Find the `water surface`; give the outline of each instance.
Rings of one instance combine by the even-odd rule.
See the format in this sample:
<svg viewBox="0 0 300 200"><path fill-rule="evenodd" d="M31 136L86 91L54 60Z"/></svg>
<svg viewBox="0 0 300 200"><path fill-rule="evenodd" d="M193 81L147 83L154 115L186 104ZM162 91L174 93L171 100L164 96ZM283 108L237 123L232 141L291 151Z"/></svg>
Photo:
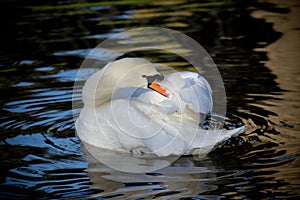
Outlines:
<svg viewBox="0 0 300 200"><path fill-rule="evenodd" d="M0 64L1 115L0 120L0 150L1 154L0 197L10 199L38 198L53 199L65 198L128 199L215 199L226 198L249 199L282 199L299 197L299 152L299 116L300 86L299 73L299 1L284 2L280 1L207 1L203 3L182 0L162 1L147 0L139 1L76 1L70 0L37 2L33 1L13 1L5 0L0 7L1 13L9 13L1 17L4 27L1 31ZM115 171L96 162L85 154L75 133L72 111L79 114L79 110L72 110L72 90L78 68L86 55L103 40L126 29L145 26L166 27L185 33L200 43L210 54L218 66L225 84L227 96L227 114L231 120L229 125L237 126L242 123L248 125L248 130L241 136L228 140L205 158L200 158L188 156L182 157L170 166L156 172L144 174L133 174ZM143 55L154 61L161 62L182 70L189 69L189 65L177 56L158 52L149 52ZM114 52L100 52L99 56L105 62ZM78 101L80 101L80 88L78 88ZM134 51L132 55L140 55ZM89 74L90 70L82 73Z"/></svg>

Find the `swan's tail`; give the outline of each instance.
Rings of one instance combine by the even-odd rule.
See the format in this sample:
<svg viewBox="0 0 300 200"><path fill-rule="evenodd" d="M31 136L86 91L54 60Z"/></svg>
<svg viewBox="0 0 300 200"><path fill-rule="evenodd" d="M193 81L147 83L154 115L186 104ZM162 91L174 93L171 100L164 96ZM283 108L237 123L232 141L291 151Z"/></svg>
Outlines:
<svg viewBox="0 0 300 200"><path fill-rule="evenodd" d="M223 129L221 130L207 130L199 129L193 141L188 149L187 154L192 154L205 155L208 153L217 145L233 136L238 135L246 131L246 126L243 126L238 128L230 130Z"/></svg>

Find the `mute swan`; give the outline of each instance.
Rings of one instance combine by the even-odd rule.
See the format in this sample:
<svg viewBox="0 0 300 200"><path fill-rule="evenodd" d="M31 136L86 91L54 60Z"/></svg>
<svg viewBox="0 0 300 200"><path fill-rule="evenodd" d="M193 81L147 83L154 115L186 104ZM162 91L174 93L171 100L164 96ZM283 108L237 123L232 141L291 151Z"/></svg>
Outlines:
<svg viewBox="0 0 300 200"><path fill-rule="evenodd" d="M205 116L211 112L213 104L211 88L209 84L199 73L189 72L177 72L164 77L157 71L152 63L145 59L137 58L124 58L108 64L103 68L91 76L86 82L83 88L82 95L84 106L79 116L76 121L76 131L79 138L84 142L97 147L136 154L153 154L160 156L191 154L202 152L208 153L218 144L234 135L244 131L246 127L242 127L231 130L206 130L199 126L204 120Z"/></svg>

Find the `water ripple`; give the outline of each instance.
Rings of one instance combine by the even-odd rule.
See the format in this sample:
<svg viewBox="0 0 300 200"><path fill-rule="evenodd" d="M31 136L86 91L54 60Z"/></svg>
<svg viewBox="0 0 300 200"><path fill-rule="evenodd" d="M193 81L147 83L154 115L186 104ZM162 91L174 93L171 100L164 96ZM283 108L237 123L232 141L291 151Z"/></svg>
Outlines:
<svg viewBox="0 0 300 200"><path fill-rule="evenodd" d="M270 53L267 49L258 51L256 48L270 47L283 34L273 30L275 25L264 19L251 18L250 11L266 9L273 11L270 16L279 11L286 10L270 3L229 1L211 1L205 2L176 0L168 1L130 1L76 2L72 0L34 3L17 0L13 6L0 6L6 13L5 21L8 26L1 31L0 72L1 111L0 120L0 150L1 154L0 197L5 199L179 199L276 199L295 198L299 196L299 123L293 115L299 107L298 87L282 89L275 74L265 63L270 60ZM82 59L100 42L109 37L126 29L147 26L172 28L187 34L207 49L218 66L226 86L228 115L229 119L224 126L230 129L246 124L247 130L244 134L227 140L205 158L183 156L173 164L161 170L146 174L126 173L115 171L87 156L81 148L79 139L75 135L73 113L77 116L82 106L80 85L73 86ZM188 70L189 64L176 56L156 51L147 52L130 52L127 56L144 56L175 67L179 70ZM95 56L98 62L105 63L109 58L121 56L112 49L97 49ZM96 69L81 69L78 78L82 84ZM155 38L147 39L143 36L136 39L136 45L156 42ZM280 57L284 61L283 72L288 71L289 60L284 60L287 54L283 51ZM300 81L294 77L297 73L293 73L287 85L296 86ZM178 52L185 53L182 49L169 45L168 48L178 48ZM280 19L289 18L283 12ZM121 34L124 44L127 36ZM75 102L72 111L72 96ZM294 6L291 10L298 8Z"/></svg>

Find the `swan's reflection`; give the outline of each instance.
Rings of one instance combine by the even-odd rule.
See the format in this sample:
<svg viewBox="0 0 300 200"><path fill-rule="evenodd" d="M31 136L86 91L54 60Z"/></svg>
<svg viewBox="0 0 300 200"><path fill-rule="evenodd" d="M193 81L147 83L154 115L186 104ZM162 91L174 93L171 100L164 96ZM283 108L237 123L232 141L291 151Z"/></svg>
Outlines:
<svg viewBox="0 0 300 200"><path fill-rule="evenodd" d="M93 146L87 143L82 142L82 150L87 154L88 159L92 159L97 162L99 162L109 167L118 171L133 173L140 173L151 172L155 170L163 168L169 165L179 157L177 156L160 157L149 155L142 156L137 157L120 151L120 152L116 151L108 150Z"/></svg>
<svg viewBox="0 0 300 200"><path fill-rule="evenodd" d="M91 188L104 191L91 197L108 197L116 199L121 198L119 199L146 197L156 198L165 196L172 197L173 195L177 198L185 197L198 196L199 198L199 193L214 190L218 187L209 182L215 181L217 176L216 171L211 160L207 159L196 160L192 157L181 157L177 160L173 158L135 158L129 155L120 154L110 151L105 151L101 149L83 144L83 151L85 151L85 157L90 163L87 171L92 183ZM135 169L140 170L148 169L149 170L163 166L165 167L149 173L136 173ZM118 162L121 168L125 166L127 169L131 168L132 172L124 172L116 170ZM114 169L106 165L113 164Z"/></svg>

